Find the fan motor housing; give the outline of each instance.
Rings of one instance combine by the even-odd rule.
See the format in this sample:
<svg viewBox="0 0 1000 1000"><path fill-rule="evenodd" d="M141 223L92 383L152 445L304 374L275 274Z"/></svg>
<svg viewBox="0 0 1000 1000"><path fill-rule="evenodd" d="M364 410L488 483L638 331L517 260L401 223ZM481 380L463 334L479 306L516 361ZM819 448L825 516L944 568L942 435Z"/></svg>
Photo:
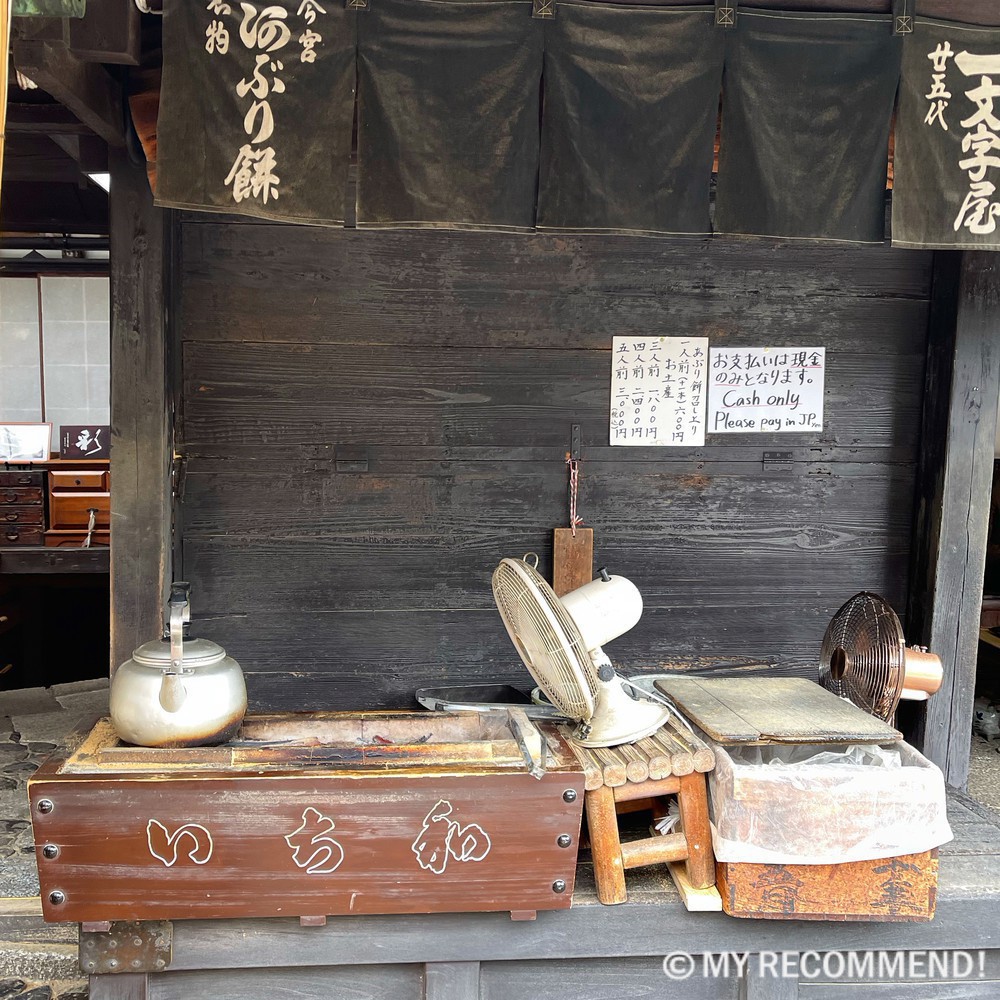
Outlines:
<svg viewBox="0 0 1000 1000"><path fill-rule="evenodd" d="M643 607L641 594L632 582L623 577L611 575L606 581L599 578L561 597L563 605L577 625L588 650L601 647L633 628L641 618Z"/></svg>

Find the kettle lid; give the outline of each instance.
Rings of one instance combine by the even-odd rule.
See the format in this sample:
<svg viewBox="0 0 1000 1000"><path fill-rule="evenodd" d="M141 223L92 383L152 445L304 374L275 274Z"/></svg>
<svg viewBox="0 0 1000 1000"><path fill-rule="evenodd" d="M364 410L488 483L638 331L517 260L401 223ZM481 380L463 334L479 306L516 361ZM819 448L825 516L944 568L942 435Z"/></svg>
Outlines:
<svg viewBox="0 0 1000 1000"><path fill-rule="evenodd" d="M206 666L224 659L227 653L217 642L203 638L185 638L183 646L183 665L189 667ZM133 651L132 658L140 664L166 669L171 664L171 646L169 638L164 638L147 642Z"/></svg>

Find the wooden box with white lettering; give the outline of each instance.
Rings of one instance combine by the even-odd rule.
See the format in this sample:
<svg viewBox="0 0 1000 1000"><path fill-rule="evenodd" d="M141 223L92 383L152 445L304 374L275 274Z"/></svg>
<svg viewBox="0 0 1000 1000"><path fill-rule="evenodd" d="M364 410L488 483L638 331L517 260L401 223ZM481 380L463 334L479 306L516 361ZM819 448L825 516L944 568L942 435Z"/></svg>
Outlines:
<svg viewBox="0 0 1000 1000"><path fill-rule="evenodd" d="M315 713L247 717L237 738L223 746L186 749L146 749L121 744L107 719L64 757L48 762L28 784L44 915L50 922L289 916L320 923L327 915L464 911L510 911L515 918L530 919L537 910L568 908L573 892L584 786L579 764L556 729L504 714L379 713Z"/></svg>

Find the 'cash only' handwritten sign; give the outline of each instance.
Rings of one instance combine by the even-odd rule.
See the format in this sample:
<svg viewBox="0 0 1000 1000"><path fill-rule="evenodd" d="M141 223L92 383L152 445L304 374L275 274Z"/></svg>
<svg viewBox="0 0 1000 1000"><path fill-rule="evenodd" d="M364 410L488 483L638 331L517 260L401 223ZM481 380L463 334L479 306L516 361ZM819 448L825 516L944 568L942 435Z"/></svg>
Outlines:
<svg viewBox="0 0 1000 1000"><path fill-rule="evenodd" d="M712 348L709 361L709 384L708 433L742 433L765 432L815 433L822 430L825 374L825 348Z"/></svg>

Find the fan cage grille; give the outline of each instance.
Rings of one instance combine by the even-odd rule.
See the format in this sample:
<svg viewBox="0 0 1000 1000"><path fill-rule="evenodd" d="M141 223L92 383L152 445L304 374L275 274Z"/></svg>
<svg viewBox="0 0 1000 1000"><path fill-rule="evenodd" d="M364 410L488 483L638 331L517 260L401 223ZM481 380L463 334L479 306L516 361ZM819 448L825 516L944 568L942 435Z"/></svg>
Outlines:
<svg viewBox="0 0 1000 1000"><path fill-rule="evenodd" d="M558 709L569 717L586 722L593 716L598 678L578 627L544 578L526 562L505 558L494 572L492 582L495 599L510 638L534 680Z"/></svg>
<svg viewBox="0 0 1000 1000"><path fill-rule="evenodd" d="M821 650L819 680L824 687L884 721L890 722L898 704L905 677L905 641L898 617L886 601L877 595L863 592L850 599L835 615L826 632Z"/></svg>

